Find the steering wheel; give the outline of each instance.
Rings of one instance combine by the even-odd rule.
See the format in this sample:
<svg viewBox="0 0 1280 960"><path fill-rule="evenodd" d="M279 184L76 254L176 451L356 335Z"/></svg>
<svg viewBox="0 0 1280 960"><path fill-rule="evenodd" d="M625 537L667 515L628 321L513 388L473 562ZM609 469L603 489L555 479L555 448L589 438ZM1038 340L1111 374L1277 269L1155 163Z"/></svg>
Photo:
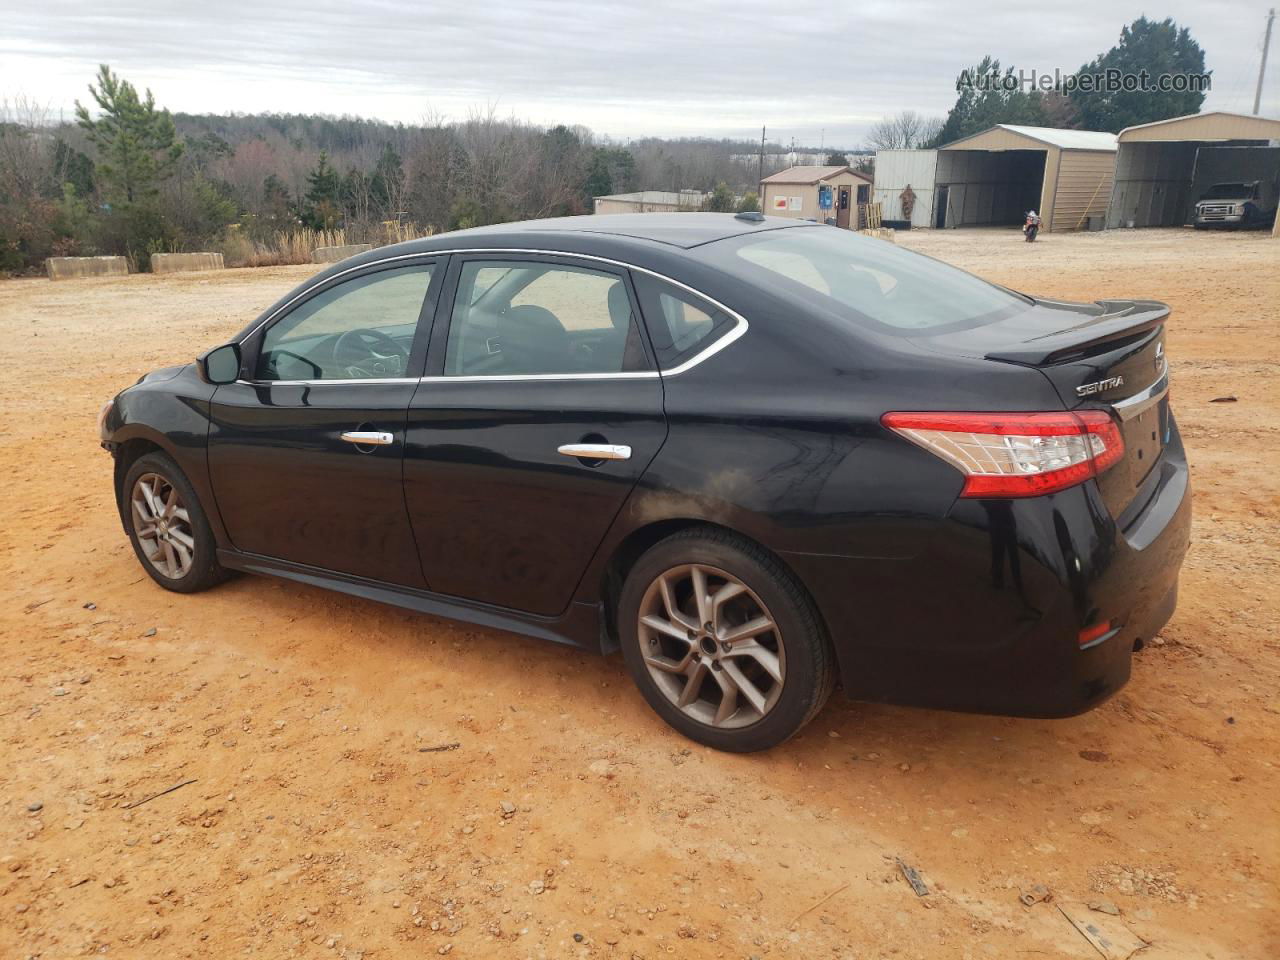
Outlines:
<svg viewBox="0 0 1280 960"><path fill-rule="evenodd" d="M399 377L404 373L409 361L409 352L389 335L373 329L358 328L342 333L334 343L333 352L335 362L343 366L353 378Z"/></svg>

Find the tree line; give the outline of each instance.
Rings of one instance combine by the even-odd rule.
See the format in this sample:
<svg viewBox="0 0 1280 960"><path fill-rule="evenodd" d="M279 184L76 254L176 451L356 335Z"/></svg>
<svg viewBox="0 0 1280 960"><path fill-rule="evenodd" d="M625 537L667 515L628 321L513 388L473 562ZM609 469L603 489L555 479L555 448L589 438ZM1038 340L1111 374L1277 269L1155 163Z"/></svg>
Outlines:
<svg viewBox="0 0 1280 960"><path fill-rule="evenodd" d="M152 252L218 248L231 240L258 245L292 230L341 231L348 242L382 241L384 223L412 224L415 232L441 231L514 220L590 213L595 196L640 190L705 191L708 210L754 209L757 163L742 159L759 151L759 143L728 140L647 138L620 145L598 137L585 127L543 127L480 110L457 122L432 117L417 125L303 115L216 116L171 114L104 64L90 86L88 103L77 102L74 123L59 122L27 101L0 103L0 271L36 269L47 256L117 254L129 257L135 269L146 269Z"/></svg>
<svg viewBox="0 0 1280 960"><path fill-rule="evenodd" d="M309 115L170 115L148 90L142 93L104 64L90 86L88 103L77 102L74 122L60 122L28 101L0 102L0 271L30 271L52 255L124 254L136 269L146 269L152 252L260 246L294 230L340 231L348 242L385 240L384 224L410 225L408 232L440 231L521 219L590 213L595 196L641 190L704 191L708 210L754 209L760 144L756 141L646 138L618 145L580 126L542 127L490 111L475 111L459 122L433 116L416 125ZM990 55L959 75L956 102L943 120L906 110L875 125L869 139L879 149L939 146L1003 123L1113 131L1131 125L1199 111L1204 91L1096 93L973 81L1017 75ZM1118 45L1081 67L1081 72L1205 73L1204 53L1186 29L1171 21L1140 18L1122 29ZM769 144L763 173L779 169L782 147ZM843 164L848 157L833 152L826 161Z"/></svg>

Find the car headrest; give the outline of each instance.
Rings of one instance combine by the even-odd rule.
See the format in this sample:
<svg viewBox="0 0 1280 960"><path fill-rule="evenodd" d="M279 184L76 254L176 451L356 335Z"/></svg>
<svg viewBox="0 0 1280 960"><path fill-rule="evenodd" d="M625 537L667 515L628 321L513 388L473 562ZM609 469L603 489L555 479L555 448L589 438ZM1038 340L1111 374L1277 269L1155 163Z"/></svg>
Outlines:
<svg viewBox="0 0 1280 960"><path fill-rule="evenodd" d="M519 334L522 331L531 333L536 330L541 334L546 334L554 337L556 332L565 333L565 329L555 314L546 308L534 305L522 305L509 308L503 315L503 326Z"/></svg>
<svg viewBox="0 0 1280 960"><path fill-rule="evenodd" d="M569 337L561 321L548 309L534 305L522 305L509 308L502 317L501 332L501 346L505 372L520 374L563 373L569 361Z"/></svg>
<svg viewBox="0 0 1280 960"><path fill-rule="evenodd" d="M619 280L610 287L608 293L608 307L612 325L616 330L623 331L629 329L631 318L631 305L624 283Z"/></svg>

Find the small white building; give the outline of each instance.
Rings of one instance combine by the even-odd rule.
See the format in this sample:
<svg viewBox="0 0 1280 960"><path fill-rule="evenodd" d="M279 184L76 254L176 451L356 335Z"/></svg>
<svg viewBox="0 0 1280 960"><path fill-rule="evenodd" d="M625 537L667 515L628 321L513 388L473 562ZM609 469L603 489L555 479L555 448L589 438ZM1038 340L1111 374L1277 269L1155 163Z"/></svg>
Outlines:
<svg viewBox="0 0 1280 960"><path fill-rule="evenodd" d="M641 191L630 193L594 197L593 204L595 214L611 214L698 211L708 195L696 190L682 190L677 192L653 191Z"/></svg>
<svg viewBox="0 0 1280 960"><path fill-rule="evenodd" d="M816 220L831 219L837 226L847 228L857 225L856 212L859 205L867 203L870 197L871 178L856 172L847 166L806 166L795 167L767 176L761 181L759 194L762 210L766 215ZM820 201L825 187L829 192L830 206L823 208Z"/></svg>

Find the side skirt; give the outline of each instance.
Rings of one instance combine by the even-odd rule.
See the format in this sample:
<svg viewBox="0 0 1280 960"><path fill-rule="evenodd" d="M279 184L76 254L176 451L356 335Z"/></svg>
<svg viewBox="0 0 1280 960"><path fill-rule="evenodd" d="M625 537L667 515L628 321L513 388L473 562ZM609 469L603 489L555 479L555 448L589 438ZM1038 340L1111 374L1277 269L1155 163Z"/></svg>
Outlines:
<svg viewBox="0 0 1280 960"><path fill-rule="evenodd" d="M218 562L227 569L282 578L439 617L507 631L585 649L604 651L603 620L599 604L575 602L559 617L544 617L410 588L391 585L306 565L219 548L217 552Z"/></svg>

